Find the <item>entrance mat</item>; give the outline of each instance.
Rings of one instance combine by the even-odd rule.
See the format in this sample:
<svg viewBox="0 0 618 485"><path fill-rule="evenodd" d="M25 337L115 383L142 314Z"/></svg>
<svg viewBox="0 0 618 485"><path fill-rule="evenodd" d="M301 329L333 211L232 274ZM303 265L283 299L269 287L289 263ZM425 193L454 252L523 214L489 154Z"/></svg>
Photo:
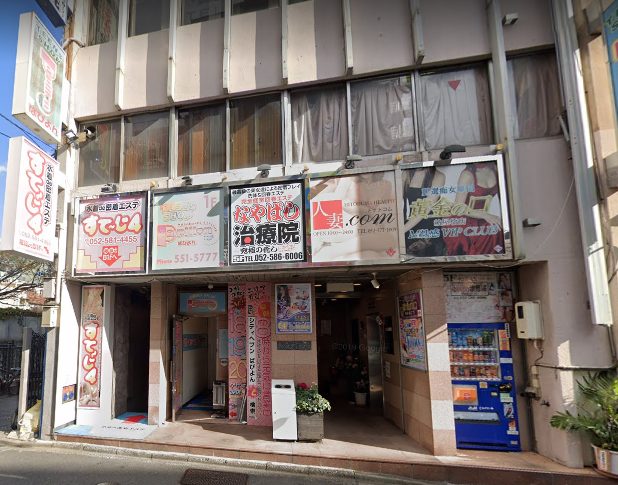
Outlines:
<svg viewBox="0 0 618 485"><path fill-rule="evenodd" d="M246 485L248 478L248 474L211 470L195 469L187 469L180 482L181 485Z"/></svg>
<svg viewBox="0 0 618 485"><path fill-rule="evenodd" d="M212 398L209 394L205 394L201 393L203 394L199 394L184 405L183 405L182 409L190 410L209 411L213 410Z"/></svg>
<svg viewBox="0 0 618 485"><path fill-rule="evenodd" d="M147 425L148 423L148 417L146 413L126 412L115 419L120 420L126 423L137 423Z"/></svg>
<svg viewBox="0 0 618 485"><path fill-rule="evenodd" d="M125 421L120 419L114 419L107 423L96 425L71 425L54 432L61 435L83 436L103 438L109 438L135 440L142 440L149 436L158 426L142 424L138 422Z"/></svg>

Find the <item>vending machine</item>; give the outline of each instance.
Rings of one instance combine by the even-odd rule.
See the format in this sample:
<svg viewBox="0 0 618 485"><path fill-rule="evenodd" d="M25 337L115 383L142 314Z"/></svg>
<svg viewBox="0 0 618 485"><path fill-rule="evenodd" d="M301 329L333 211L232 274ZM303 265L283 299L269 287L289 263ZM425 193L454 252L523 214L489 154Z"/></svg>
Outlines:
<svg viewBox="0 0 618 485"><path fill-rule="evenodd" d="M520 441L512 355L511 351L509 325L504 323L494 323L472 324L448 324L450 365L452 384L457 448L511 451L520 451Z"/></svg>

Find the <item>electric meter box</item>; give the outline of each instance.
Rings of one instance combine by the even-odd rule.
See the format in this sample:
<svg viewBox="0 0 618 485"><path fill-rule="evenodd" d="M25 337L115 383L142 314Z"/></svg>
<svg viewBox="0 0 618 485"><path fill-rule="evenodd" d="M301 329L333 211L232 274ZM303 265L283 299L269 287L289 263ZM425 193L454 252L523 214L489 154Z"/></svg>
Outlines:
<svg viewBox="0 0 618 485"><path fill-rule="evenodd" d="M517 334L518 338L525 339L543 339L543 333L541 309L540 302L536 301L523 301L515 304L515 311Z"/></svg>
<svg viewBox="0 0 618 485"><path fill-rule="evenodd" d="M58 314L58 307L44 307L43 309L42 316L41 327L48 328L54 328L57 326Z"/></svg>

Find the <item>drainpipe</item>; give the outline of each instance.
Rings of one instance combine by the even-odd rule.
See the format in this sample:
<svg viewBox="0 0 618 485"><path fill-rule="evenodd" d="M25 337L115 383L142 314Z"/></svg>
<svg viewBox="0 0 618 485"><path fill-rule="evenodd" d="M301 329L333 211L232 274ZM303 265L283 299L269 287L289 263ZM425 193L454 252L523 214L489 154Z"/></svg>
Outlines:
<svg viewBox="0 0 618 485"><path fill-rule="evenodd" d="M608 283L608 276L605 255L605 246L602 232L599 199L597 193L588 115L581 66L580 54L577 41L572 2L571 0L552 0L552 8L555 40L566 105L579 219L592 321L594 324L611 325L613 320Z"/></svg>

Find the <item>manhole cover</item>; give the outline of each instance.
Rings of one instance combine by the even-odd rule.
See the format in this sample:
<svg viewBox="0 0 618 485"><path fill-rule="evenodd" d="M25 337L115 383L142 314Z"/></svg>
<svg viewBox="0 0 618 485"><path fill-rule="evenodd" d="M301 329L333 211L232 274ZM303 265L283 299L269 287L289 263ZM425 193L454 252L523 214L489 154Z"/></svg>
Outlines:
<svg viewBox="0 0 618 485"><path fill-rule="evenodd" d="M246 485L248 477L247 474L228 472L210 470L194 469L187 469L180 482L181 485Z"/></svg>

